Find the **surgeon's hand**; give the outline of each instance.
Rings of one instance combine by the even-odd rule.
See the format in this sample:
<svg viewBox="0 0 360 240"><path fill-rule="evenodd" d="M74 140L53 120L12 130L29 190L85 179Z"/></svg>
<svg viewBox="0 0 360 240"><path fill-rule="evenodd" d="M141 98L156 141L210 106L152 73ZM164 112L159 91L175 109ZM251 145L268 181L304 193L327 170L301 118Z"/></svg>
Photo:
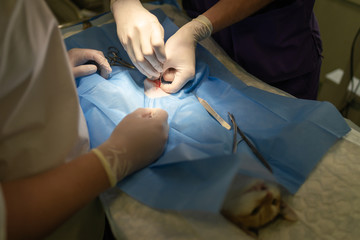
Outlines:
<svg viewBox="0 0 360 240"><path fill-rule="evenodd" d="M107 141L95 149L93 151L101 161L108 175L111 186L115 186L116 182L136 171L146 166L158 158L162 153L168 138L169 127L167 122L168 116L167 112L161 109L155 108L139 108L125 117L116 127Z"/></svg>
<svg viewBox="0 0 360 240"><path fill-rule="evenodd" d="M68 54L73 73L75 78L78 77L89 75L96 72L100 69L100 75L107 79L112 70L107 60L102 52L94 49L88 49L74 48L70 50L69 49Z"/></svg>
<svg viewBox="0 0 360 240"><path fill-rule="evenodd" d="M165 60L164 37L164 30L157 18L142 6L139 0L113 0L111 7L116 22L118 38L127 52L132 62L140 72L150 79L158 79L162 70L163 63Z"/></svg>
<svg viewBox="0 0 360 240"><path fill-rule="evenodd" d="M168 40L165 45L165 48L167 59L164 65L165 71L163 75L164 80L171 83L162 83L161 87L165 92L174 93L178 91L190 80L195 76L195 53L197 42L198 42L210 36L212 31L212 23L204 16L200 15L199 17L186 24L182 27L172 36Z"/></svg>

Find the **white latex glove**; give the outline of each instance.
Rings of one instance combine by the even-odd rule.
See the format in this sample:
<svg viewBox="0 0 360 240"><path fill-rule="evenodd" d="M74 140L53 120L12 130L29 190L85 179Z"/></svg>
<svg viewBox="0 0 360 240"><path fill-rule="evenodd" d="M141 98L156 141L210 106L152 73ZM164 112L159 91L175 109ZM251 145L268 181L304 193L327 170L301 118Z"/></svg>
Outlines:
<svg viewBox="0 0 360 240"><path fill-rule="evenodd" d="M139 0L112 0L111 8L116 22L118 37L122 45L127 52L132 62L140 72L150 79L158 79L162 70L163 63L165 60L164 37L164 29L156 17L143 7Z"/></svg>
<svg viewBox="0 0 360 240"><path fill-rule="evenodd" d="M112 71L112 70L107 60L102 52L94 49L88 49L74 48L68 51L69 59L75 79L77 77L89 75L99 70L102 77L107 78ZM94 63L84 64L90 61Z"/></svg>
<svg viewBox="0 0 360 240"><path fill-rule="evenodd" d="M164 80L172 83L162 83L161 87L165 92L174 93L178 91L190 80L195 76L195 53L197 42L198 42L210 36L212 31L212 24L205 16L201 15L199 16L183 26L172 36L168 40L165 45L165 48L167 60L164 64L164 69L166 69L163 75Z"/></svg>
<svg viewBox="0 0 360 240"><path fill-rule="evenodd" d="M146 166L158 158L163 153L168 136L169 127L167 122L168 116L167 112L158 108L139 108L125 117L116 127L107 141L106 141L98 147L92 150L97 155L108 175L111 186L115 186L116 182L136 171Z"/></svg>

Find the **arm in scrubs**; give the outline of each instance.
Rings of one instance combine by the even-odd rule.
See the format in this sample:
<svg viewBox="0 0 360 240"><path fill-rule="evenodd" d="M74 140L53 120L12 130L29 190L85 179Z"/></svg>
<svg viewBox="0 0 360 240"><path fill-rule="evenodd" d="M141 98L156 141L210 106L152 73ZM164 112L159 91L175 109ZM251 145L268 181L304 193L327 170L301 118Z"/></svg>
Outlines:
<svg viewBox="0 0 360 240"><path fill-rule="evenodd" d="M213 38L228 54L229 56L246 70L263 81L273 86L283 90L291 94L296 97L306 99L316 99L318 91L320 71L322 60L322 44L318 24L315 16L313 10L315 0L273 0L273 1L244 19L224 28L220 25L219 31L214 31ZM190 17L194 18L201 14L206 16L214 23L214 29L217 28L216 18L221 18L220 12L213 12L223 0L200 0L196 1L190 0L183 0L182 3L184 9ZM244 16L241 8L238 14Z"/></svg>
<svg viewBox="0 0 360 240"><path fill-rule="evenodd" d="M158 33L151 35L151 27L147 27L146 36L140 31L136 31L137 26L144 26L152 23L152 27L159 28L157 22L150 18L139 18L136 25L132 24L139 13L144 11L138 0L112 0L112 9L117 25L118 36L121 42L132 42L136 44L128 44L127 51L136 53L137 58L133 58L140 64L142 60L151 59L156 59L159 55L155 49L153 42L157 43L156 49L161 49L164 44L166 61L162 61L164 55L157 61L162 63L165 80L172 84L161 84L162 89L167 92L178 92L188 81L194 77L195 67L195 51L196 43L211 35L228 54L232 58L247 71L267 83L300 98L309 99L316 99L318 89L322 47L317 21L313 12L314 0L255 0L251 1L243 0L234 1L228 0L182 0L183 8L193 20L179 29L165 44ZM130 9L131 4L136 4L138 8L131 8L133 18L128 19L129 24L125 20L124 13ZM152 79L160 76L160 70L156 73L151 75ZM151 65L151 61L144 61L147 65ZM146 48L146 54L140 50ZM133 38L135 32L139 34ZM151 70L158 69L152 66ZM133 46L138 46L136 51Z"/></svg>
<svg viewBox="0 0 360 240"><path fill-rule="evenodd" d="M103 234L87 226L83 227L84 232L66 228L65 233L73 233L73 236L56 235L61 227L79 228L82 224L97 220L98 216L86 214L77 222L71 219L100 194L126 176L152 162L162 153L168 135L167 113L159 109L138 109L124 118L114 130L110 138L96 149L89 152L87 129L78 101L73 74L83 75L90 72L77 69L90 56L102 60L98 53L81 50L67 54L56 21L44 1L28 0L4 0L0 9L0 53L1 57L0 68L0 177L0 239L9 239L18 238L25 239L51 237L58 239L101 239ZM105 76L110 70L105 65L100 70ZM84 60L81 53L89 54ZM91 230L90 238L85 234ZM94 229L103 231L103 227ZM71 224L65 225L70 220Z"/></svg>

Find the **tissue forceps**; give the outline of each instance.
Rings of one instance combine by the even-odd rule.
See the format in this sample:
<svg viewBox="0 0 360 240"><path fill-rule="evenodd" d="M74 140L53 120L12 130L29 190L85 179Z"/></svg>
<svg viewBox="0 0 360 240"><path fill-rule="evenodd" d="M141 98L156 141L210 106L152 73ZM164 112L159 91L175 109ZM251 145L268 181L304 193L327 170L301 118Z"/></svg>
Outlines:
<svg viewBox="0 0 360 240"><path fill-rule="evenodd" d="M245 135L240 129L236 123L234 116L230 113L228 113L231 121L233 125L234 130L233 143L233 153L236 153L237 148L237 144L242 140L238 141L237 140L237 133L238 131L241 137L243 141L244 140L249 147L257 158L261 161L264 166L272 173L273 173L271 166L269 164L256 148L249 140Z"/></svg>
<svg viewBox="0 0 360 240"><path fill-rule="evenodd" d="M106 57L108 61L111 66L123 66L129 68L134 69L135 67L121 58L119 50L115 47L112 46L108 48L108 52Z"/></svg>

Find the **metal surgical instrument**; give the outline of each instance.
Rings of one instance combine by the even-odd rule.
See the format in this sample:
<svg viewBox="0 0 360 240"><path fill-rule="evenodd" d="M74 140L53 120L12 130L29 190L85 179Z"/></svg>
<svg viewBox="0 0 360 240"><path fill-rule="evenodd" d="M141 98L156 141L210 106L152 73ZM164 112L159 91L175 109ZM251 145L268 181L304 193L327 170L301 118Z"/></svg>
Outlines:
<svg viewBox="0 0 360 240"><path fill-rule="evenodd" d="M129 68L134 69L135 67L121 58L120 55L119 50L115 47L112 46L108 48L108 52L106 57L108 61L111 66L123 66Z"/></svg>
<svg viewBox="0 0 360 240"><path fill-rule="evenodd" d="M236 123L234 116L230 113L228 113L231 121L233 125L234 130L233 145L233 153L236 153L238 141L237 140L237 133L238 131L241 137L246 143L250 148L255 155L262 163L271 173L273 172L271 167L269 164L256 148L249 140L245 135L240 129Z"/></svg>
<svg viewBox="0 0 360 240"><path fill-rule="evenodd" d="M207 111L207 112L215 118L222 126L228 130L232 129L231 128L231 126L222 118L221 117L205 100L201 98L196 96L198 100Z"/></svg>

